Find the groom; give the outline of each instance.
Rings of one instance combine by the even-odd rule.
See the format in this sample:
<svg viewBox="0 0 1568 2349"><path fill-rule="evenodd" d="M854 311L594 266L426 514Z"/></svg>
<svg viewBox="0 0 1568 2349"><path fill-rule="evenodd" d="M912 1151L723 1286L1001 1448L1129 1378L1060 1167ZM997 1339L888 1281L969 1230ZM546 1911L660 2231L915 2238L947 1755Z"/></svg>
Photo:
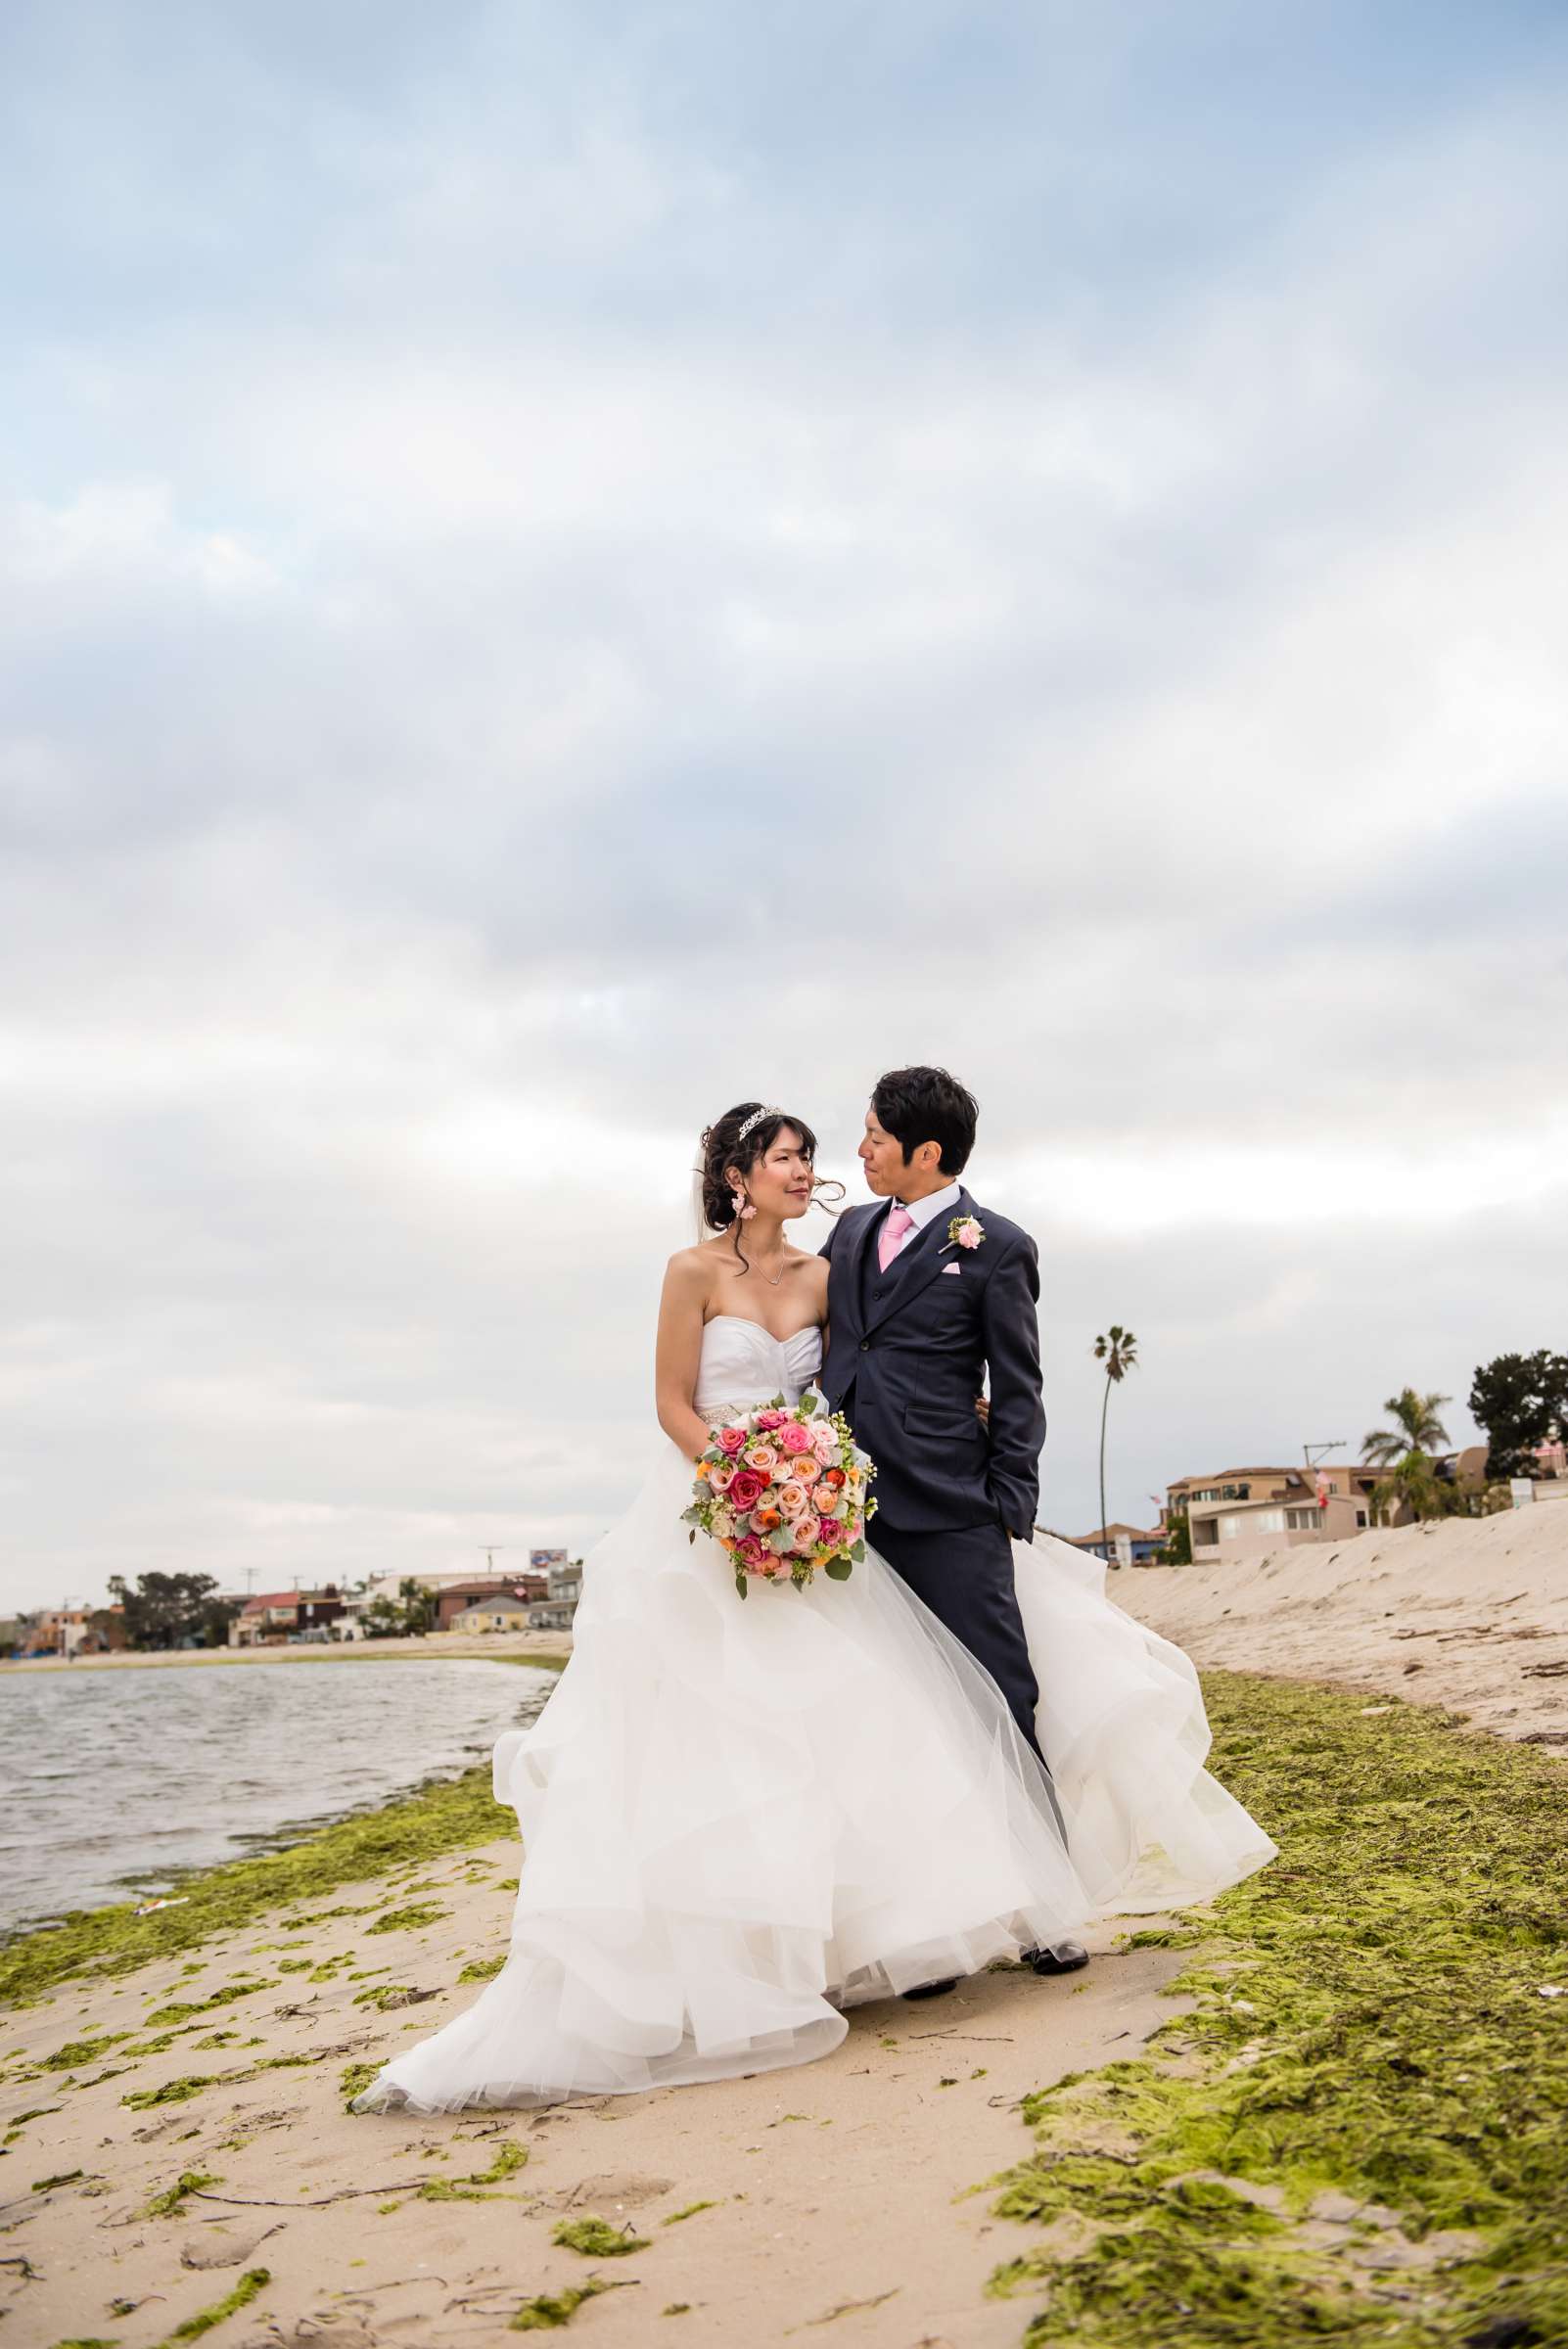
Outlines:
<svg viewBox="0 0 1568 2349"><path fill-rule="evenodd" d="M1044 1766L1034 1721L1038 1692L1016 1596L1011 1541L1032 1541L1038 1497L1038 1460L1045 1434L1037 1310L1038 1282L1037 1248L1021 1227L976 1204L959 1179L973 1148L978 1113L976 1099L945 1070L916 1066L883 1075L873 1091L858 1154L875 1200L841 1217L821 1254L829 1259L829 1349L819 1382L832 1409L843 1410L877 1466L876 1548L992 1678L1027 1742ZM1072 1942L1029 1955L1036 1972L1057 1974L1086 1964L1086 1952ZM974 1405L990 1367L990 1424L983 1425Z"/></svg>

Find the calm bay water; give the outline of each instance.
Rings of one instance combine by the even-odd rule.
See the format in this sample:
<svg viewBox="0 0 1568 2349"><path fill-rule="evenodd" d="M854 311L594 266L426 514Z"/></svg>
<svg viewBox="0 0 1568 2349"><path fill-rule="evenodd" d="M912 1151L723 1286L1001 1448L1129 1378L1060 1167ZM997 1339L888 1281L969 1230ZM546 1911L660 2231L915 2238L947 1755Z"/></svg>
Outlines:
<svg viewBox="0 0 1568 2349"><path fill-rule="evenodd" d="M0 1675L0 1931L111 1900L167 1889L178 1871L242 1856L285 1830L371 1806L435 1775L452 1775L486 1756L497 1732L537 1716L558 1676L535 1668L478 1659L355 1659Z"/></svg>

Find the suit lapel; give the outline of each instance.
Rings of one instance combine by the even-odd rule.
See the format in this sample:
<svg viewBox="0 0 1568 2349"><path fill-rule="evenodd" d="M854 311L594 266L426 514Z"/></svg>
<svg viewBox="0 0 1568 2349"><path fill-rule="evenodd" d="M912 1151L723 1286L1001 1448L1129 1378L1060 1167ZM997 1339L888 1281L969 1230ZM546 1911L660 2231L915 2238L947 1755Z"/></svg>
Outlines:
<svg viewBox="0 0 1568 2349"><path fill-rule="evenodd" d="M903 1307L935 1278L951 1259L947 1244L947 1226L952 1219L938 1216L905 1248L891 1268L891 1287L866 1315L864 1326L867 1334ZM966 1190L962 1190L954 1214L960 1218L973 1212L973 1204Z"/></svg>

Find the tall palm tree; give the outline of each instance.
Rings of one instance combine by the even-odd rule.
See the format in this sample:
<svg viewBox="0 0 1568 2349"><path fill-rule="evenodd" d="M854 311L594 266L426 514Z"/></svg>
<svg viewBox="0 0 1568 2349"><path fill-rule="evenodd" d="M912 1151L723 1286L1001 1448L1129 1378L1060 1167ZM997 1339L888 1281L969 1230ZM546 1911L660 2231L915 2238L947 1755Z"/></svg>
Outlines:
<svg viewBox="0 0 1568 2349"><path fill-rule="evenodd" d="M1430 1452L1449 1444L1450 1438L1437 1413L1453 1399L1437 1394L1423 1396L1407 1386L1396 1397L1388 1399L1382 1407L1397 1421L1394 1429L1374 1429L1363 1438L1362 1456L1368 1464L1389 1465L1408 1451L1418 1450Z"/></svg>
<svg viewBox="0 0 1568 2349"><path fill-rule="evenodd" d="M1362 1458L1386 1470L1371 1497L1375 1508L1384 1512L1403 1501L1419 1520L1444 1513L1449 1492L1437 1474L1431 1454L1451 1441L1438 1413L1451 1399L1439 1394L1423 1395L1407 1386L1400 1394L1385 1401L1384 1407L1396 1424L1391 1428L1374 1428L1362 1439Z"/></svg>
<svg viewBox="0 0 1568 2349"><path fill-rule="evenodd" d="M1131 1331L1113 1324L1107 1333L1096 1337L1092 1351L1095 1359L1105 1365L1106 1384L1102 1409L1099 1454L1099 1493L1101 1507L1101 1536L1108 1552L1110 1547L1107 1532L1105 1486L1105 1452L1107 1412L1112 1385L1121 1382L1130 1370L1137 1366L1135 1336ZM1115 1557L1108 1557L1108 1563L1115 1564Z"/></svg>

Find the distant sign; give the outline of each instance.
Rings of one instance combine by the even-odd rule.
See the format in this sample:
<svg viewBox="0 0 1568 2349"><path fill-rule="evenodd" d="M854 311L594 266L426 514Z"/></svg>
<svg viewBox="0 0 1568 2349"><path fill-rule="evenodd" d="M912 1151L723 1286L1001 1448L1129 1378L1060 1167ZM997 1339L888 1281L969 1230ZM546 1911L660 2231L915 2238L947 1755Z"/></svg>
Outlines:
<svg viewBox="0 0 1568 2349"><path fill-rule="evenodd" d="M530 1564L531 1570L547 1574L565 1567L569 1562L569 1551L565 1548L530 1549Z"/></svg>
<svg viewBox="0 0 1568 2349"><path fill-rule="evenodd" d="M1534 1503L1534 1492L1533 1481L1529 1479L1510 1479L1509 1488L1512 1503L1515 1508Z"/></svg>

